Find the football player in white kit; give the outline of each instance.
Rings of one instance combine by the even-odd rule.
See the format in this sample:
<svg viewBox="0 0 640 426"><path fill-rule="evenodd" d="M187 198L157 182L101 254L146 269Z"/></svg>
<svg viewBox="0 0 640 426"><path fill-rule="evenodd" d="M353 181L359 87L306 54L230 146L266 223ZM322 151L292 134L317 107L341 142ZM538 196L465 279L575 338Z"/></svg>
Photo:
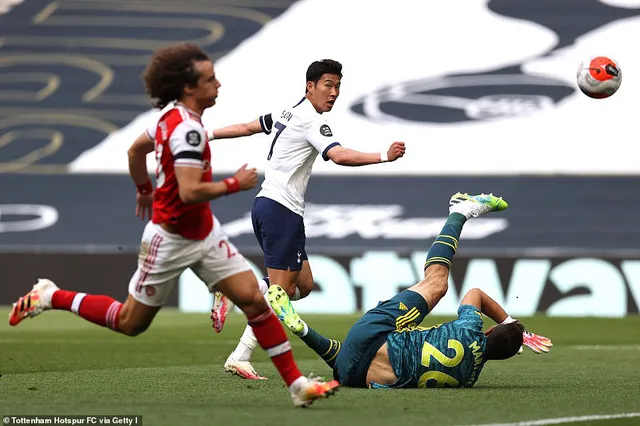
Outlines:
<svg viewBox="0 0 640 426"><path fill-rule="evenodd" d="M266 294L269 284L276 284L284 289L293 301L306 297L312 290L314 282L305 247L304 213L306 188L317 156L343 166L360 166L395 161L405 154L405 143L393 142L389 148L383 152L365 153L343 147L333 131L324 113L331 111L340 93L342 66L338 61L326 59L314 62L307 68L305 97L298 102L275 112L266 114L249 123L233 125L207 132L208 139L237 138L262 132L273 136L266 158L265 177L261 190L255 198L251 214L254 232L264 254L264 262L269 276L260 283L262 291ZM261 379L251 364L250 358L257 345L251 326L247 327L238 345L224 365L227 371L248 379ZM227 314L232 308L231 303L221 293L217 293L212 314L213 325L217 333L221 331Z"/></svg>

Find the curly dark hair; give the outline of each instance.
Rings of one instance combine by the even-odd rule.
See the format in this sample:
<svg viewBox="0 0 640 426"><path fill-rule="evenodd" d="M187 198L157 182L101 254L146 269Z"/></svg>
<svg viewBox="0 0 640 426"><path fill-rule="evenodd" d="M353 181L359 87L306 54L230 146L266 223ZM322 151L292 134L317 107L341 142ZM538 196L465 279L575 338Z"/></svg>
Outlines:
<svg viewBox="0 0 640 426"><path fill-rule="evenodd" d="M152 98L154 107L163 108L171 102L178 100L182 97L185 86L196 87L200 74L195 69L195 63L210 60L207 54L199 47L193 44L182 44L161 48L155 51L144 73L144 77L147 94Z"/></svg>

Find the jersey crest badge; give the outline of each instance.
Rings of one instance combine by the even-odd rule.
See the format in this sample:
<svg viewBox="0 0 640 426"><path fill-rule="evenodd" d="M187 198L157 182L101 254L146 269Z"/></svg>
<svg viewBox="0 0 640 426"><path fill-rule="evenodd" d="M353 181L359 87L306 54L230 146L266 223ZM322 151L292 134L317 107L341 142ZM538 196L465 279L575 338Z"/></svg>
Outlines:
<svg viewBox="0 0 640 426"><path fill-rule="evenodd" d="M186 140L189 145L196 147L196 146L200 145L201 141L201 137L200 133L194 130L190 131L186 134Z"/></svg>

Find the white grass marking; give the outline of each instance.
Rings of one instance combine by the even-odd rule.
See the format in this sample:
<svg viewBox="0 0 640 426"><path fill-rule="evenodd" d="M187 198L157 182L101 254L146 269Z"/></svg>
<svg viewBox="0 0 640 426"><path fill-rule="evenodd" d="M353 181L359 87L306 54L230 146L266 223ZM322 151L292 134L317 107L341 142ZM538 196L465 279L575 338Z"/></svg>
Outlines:
<svg viewBox="0 0 640 426"><path fill-rule="evenodd" d="M546 419L534 420L511 423L497 423L478 425L470 425L473 426L539 426L574 423L597 420L603 420L627 418L633 418L640 417L640 412L635 412L633 413L623 413L603 415L593 415L570 417L566 417Z"/></svg>

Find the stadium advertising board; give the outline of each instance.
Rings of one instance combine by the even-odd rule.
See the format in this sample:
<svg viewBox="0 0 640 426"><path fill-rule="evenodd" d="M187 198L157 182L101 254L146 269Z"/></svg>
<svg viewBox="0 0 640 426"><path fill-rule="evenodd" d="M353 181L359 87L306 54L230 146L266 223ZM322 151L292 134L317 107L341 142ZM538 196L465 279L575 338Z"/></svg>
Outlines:
<svg viewBox="0 0 640 426"><path fill-rule="evenodd" d="M637 189L640 185L640 176L617 177L571 176L536 177L530 176L506 177L484 176L452 177L436 176L370 177L313 176L308 187L305 220L308 253L324 253L334 255L354 255L368 251L388 250L404 254L427 249L446 221L449 196L459 191L474 193L493 192L510 202L506 211L476 218L466 223L460 239L461 250L488 253L492 256L516 253L520 255L538 254L542 251L555 255L601 255L615 251L636 251L640 245L640 229L637 225L637 212L640 208ZM135 216L135 188L129 175L53 175L44 179L30 175L0 174L0 185L3 189L0 207L0 250L11 252L27 247L34 250L97 251L137 251L145 223ZM243 253L257 253L260 249L251 226L250 211L258 188L213 201L212 208L227 234ZM218 180L226 175L215 175ZM594 204L595 195L600 201Z"/></svg>
<svg viewBox="0 0 640 426"><path fill-rule="evenodd" d="M553 316L594 316L621 317L631 313L638 313L640 302L640 256L600 258L596 257L468 257L461 255L456 257L447 295L434 310L434 314L450 315L456 312L459 301L466 291L475 287L483 289L506 308L511 315L524 316L541 313ZM390 251L371 251L352 256L309 255L318 289L305 299L295 303L301 313L349 314L368 309L421 279L426 251L415 251L404 257ZM92 293L107 294L120 299L126 297L127 285L136 265L136 255L131 253L95 254L21 253L5 253L0 258L0 268L3 272L3 291L0 295L0 305L8 305L24 293L38 277L49 277L63 287ZM168 305L179 307L182 311L208 313L211 307L211 299L205 287L189 270L181 276L178 287L169 300ZM248 257L257 276L262 277L262 257L253 255Z"/></svg>
<svg viewBox="0 0 640 426"><path fill-rule="evenodd" d="M524 316L542 313L552 316L594 316L621 317L638 310L640 303L640 259L562 258L469 258L459 256L455 260L447 294L434 310L433 314L450 315L456 314L461 297L471 288L481 288L502 305L511 315ZM389 299L399 291L412 285L421 279L426 252L413 252L409 257L400 257L394 252L364 252L361 256L333 256L309 255L317 287L307 298L296 302L296 309L305 313L348 314L373 308L380 301ZM181 277L178 300L181 310L195 312L209 312L211 304L210 299L205 296L206 290L194 275L188 272ZM256 275L261 276L259 268L255 267Z"/></svg>

